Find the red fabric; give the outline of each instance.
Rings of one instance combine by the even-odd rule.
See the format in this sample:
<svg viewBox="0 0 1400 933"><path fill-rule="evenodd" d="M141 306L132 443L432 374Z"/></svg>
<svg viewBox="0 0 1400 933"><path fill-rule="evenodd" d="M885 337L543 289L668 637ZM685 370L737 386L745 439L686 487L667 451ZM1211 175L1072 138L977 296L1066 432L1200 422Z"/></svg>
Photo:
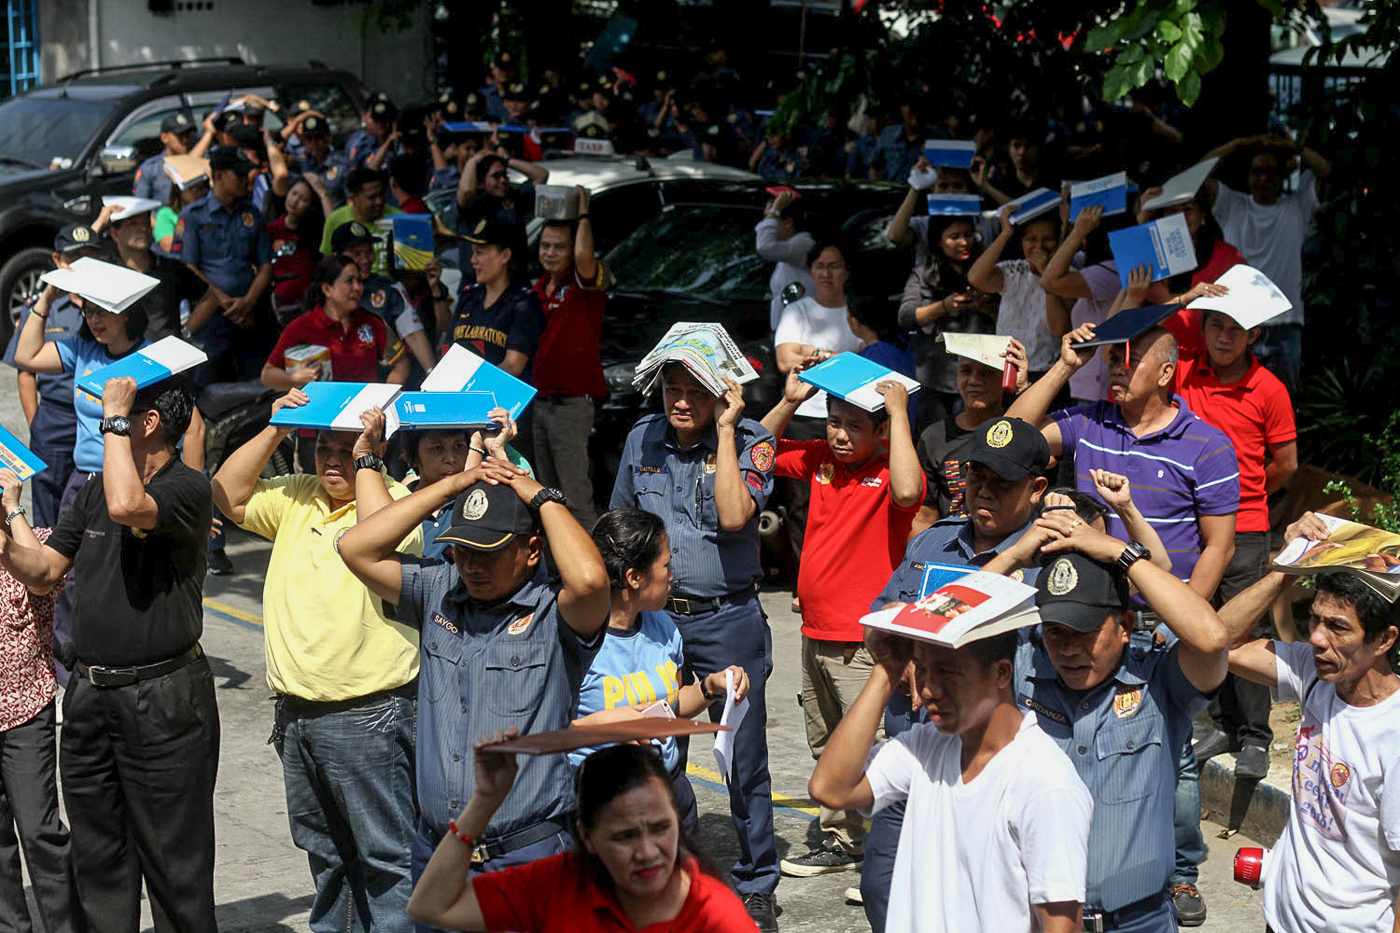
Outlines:
<svg viewBox="0 0 1400 933"><path fill-rule="evenodd" d="M399 203L399 208L402 213L416 215L426 215L431 213L426 203L422 198L415 196L409 196Z"/></svg>
<svg viewBox="0 0 1400 933"><path fill-rule="evenodd" d="M59 588L43 596L36 596L11 575L0 569L0 733L30 721L55 697L56 683L50 664L54 603L64 581L60 581ZM50 528L38 528L33 531L41 543L49 538Z"/></svg>
<svg viewBox="0 0 1400 933"><path fill-rule="evenodd" d="M320 304L289 322L281 334L267 362L276 368L285 368L285 350L301 344L325 345L330 351L333 382L378 382L378 361L384 356L387 343L387 333L383 321L372 313L358 308L351 315L348 329L332 321Z"/></svg>
<svg viewBox="0 0 1400 933"><path fill-rule="evenodd" d="M1183 308L1167 319L1163 324L1176 338L1182 352L1193 354L1204 351L1201 311ZM1217 239L1208 262L1192 274L1191 286L1203 283L1213 283L1230 268L1245 261L1244 257L1235 247L1221 239Z"/></svg>
<svg viewBox="0 0 1400 933"><path fill-rule="evenodd" d="M860 621L902 560L912 523L926 492L922 489L914 503L905 509L892 502L888 457L881 453L855 472L834 458L825 439L806 441L779 440L774 475L810 481L811 494L797 588L803 614L802 634L817 640L860 641L864 635Z"/></svg>
<svg viewBox="0 0 1400 933"><path fill-rule="evenodd" d="M318 255L319 241L310 240L304 229L293 230L285 224L285 215L271 222L267 226L273 258L272 263L274 292L281 305L292 304L301 300L310 281ZM288 255L278 257L279 251L289 243L295 249Z"/></svg>
<svg viewBox="0 0 1400 933"><path fill-rule="evenodd" d="M1296 440L1297 435L1293 408L1286 386L1250 354L1250 366L1242 380L1227 385L1221 384L1210 365L1208 355L1201 353L1181 358L1176 375L1176 392L1185 399L1189 408L1203 420L1223 431L1235 446L1239 468L1240 503L1235 530L1243 532L1269 531L1265 470L1266 448Z"/></svg>
<svg viewBox="0 0 1400 933"><path fill-rule="evenodd" d="M568 852L529 863L472 877L472 884L487 930L540 931L568 930L572 933L631 933L637 929L630 923L613 893L600 889L591 879L589 868L578 853ZM719 880L700 871L692 858L684 866L691 878L691 886L681 910L674 919L641 928L650 933L753 933L754 925L738 897Z"/></svg>
<svg viewBox="0 0 1400 933"><path fill-rule="evenodd" d="M602 400L608 394L602 371L600 348L602 324L606 303L606 293L591 286L598 282L584 284L576 273L573 281L559 287L551 297L545 293L549 277L544 275L534 286L547 321L532 361L534 384L540 396L589 397ZM602 269L600 264L597 276L601 279Z"/></svg>

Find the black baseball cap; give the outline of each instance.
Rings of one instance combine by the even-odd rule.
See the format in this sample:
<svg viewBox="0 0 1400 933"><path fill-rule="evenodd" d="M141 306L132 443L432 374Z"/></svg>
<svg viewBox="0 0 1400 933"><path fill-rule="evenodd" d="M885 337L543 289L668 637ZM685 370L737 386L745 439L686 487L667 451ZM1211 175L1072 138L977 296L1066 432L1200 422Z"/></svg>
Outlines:
<svg viewBox="0 0 1400 933"><path fill-rule="evenodd" d="M517 535L534 533L538 527L535 516L511 486L491 484L483 481L475 484L457 498L453 505L451 525L437 537L437 541L452 544L458 544L483 552L493 552L504 548Z"/></svg>
<svg viewBox="0 0 1400 933"><path fill-rule="evenodd" d="M69 224L60 228L54 242L54 252L66 254L73 253L88 248L99 248L98 234L85 224Z"/></svg>
<svg viewBox="0 0 1400 933"><path fill-rule="evenodd" d="M1082 633L1096 631L1109 613L1123 611L1129 607L1128 583L1125 575L1115 567L1097 562L1080 553L1071 551L1053 556L1037 575L1035 601L1042 623L1060 624Z"/></svg>
<svg viewBox="0 0 1400 933"><path fill-rule="evenodd" d="M393 121L397 116L397 108L387 97L381 94L372 99L368 108L370 115L375 119L383 121Z"/></svg>
<svg viewBox="0 0 1400 933"><path fill-rule="evenodd" d="M358 221L353 220L338 227L333 233L331 239L332 250L336 253L341 253L352 246L367 242L373 243L378 239L367 226Z"/></svg>
<svg viewBox="0 0 1400 933"><path fill-rule="evenodd" d="M245 174L257 168L256 164L247 158L237 146L215 146L210 149L207 156L211 172L217 170L231 170Z"/></svg>
<svg viewBox="0 0 1400 933"><path fill-rule="evenodd" d="M196 126L192 118L186 113L182 111L165 116L160 125L160 132L182 134L194 131Z"/></svg>
<svg viewBox="0 0 1400 933"><path fill-rule="evenodd" d="M967 456L968 461L985 465L1004 480L1015 481L1028 476L1042 473L1048 468L1050 456L1048 444L1040 430L1020 419L1003 417L975 429L971 450Z"/></svg>
<svg viewBox="0 0 1400 933"><path fill-rule="evenodd" d="M326 120L318 115L310 115L304 119L300 125L299 132L300 136L323 137L331 135L331 130Z"/></svg>
<svg viewBox="0 0 1400 933"><path fill-rule="evenodd" d="M265 145L263 135L258 129L247 124L237 124L226 131L238 147L247 149L262 150Z"/></svg>
<svg viewBox="0 0 1400 933"><path fill-rule="evenodd" d="M494 217L485 217L476 221L462 237L469 242L478 245L493 245L503 248L514 248L524 239L521 225L507 222Z"/></svg>
<svg viewBox="0 0 1400 933"><path fill-rule="evenodd" d="M502 100L520 100L527 101L532 99L525 84L519 82L510 84L506 87L502 95Z"/></svg>

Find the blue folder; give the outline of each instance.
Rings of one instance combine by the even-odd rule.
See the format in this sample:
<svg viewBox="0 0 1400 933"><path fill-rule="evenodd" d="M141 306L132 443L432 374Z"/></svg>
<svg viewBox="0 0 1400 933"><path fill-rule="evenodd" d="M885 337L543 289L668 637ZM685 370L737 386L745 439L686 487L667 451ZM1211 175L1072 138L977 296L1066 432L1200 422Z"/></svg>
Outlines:
<svg viewBox="0 0 1400 933"><path fill-rule="evenodd" d="M0 466L14 471L22 483L47 468L47 464L25 446L11 433L0 425Z"/></svg>
<svg viewBox="0 0 1400 933"><path fill-rule="evenodd" d="M934 592L946 584L979 570L974 566L930 563L925 565L924 575L920 585L919 598L923 598Z"/></svg>

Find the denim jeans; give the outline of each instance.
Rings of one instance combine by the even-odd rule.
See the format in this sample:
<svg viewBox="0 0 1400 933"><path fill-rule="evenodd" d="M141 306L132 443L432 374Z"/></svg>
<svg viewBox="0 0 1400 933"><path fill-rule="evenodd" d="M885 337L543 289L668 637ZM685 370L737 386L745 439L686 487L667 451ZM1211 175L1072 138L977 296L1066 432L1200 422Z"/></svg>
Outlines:
<svg viewBox="0 0 1400 933"><path fill-rule="evenodd" d="M1180 883L1195 884L1199 876L1199 864L1205 856L1205 846L1201 826L1200 790L1199 786L1200 772L1193 751L1189 734L1178 765L1178 775L1175 799L1174 829L1175 833L1175 866L1170 879L1172 885Z"/></svg>
<svg viewBox="0 0 1400 933"><path fill-rule="evenodd" d="M316 713L316 705L282 699L282 736L276 747L282 763L291 834L295 845L307 853L316 890L308 923L315 933L346 933L363 930L379 933L407 933L414 928L405 910L412 890L410 851L416 824L414 792L414 741L416 702L407 697L380 694L348 709Z"/></svg>

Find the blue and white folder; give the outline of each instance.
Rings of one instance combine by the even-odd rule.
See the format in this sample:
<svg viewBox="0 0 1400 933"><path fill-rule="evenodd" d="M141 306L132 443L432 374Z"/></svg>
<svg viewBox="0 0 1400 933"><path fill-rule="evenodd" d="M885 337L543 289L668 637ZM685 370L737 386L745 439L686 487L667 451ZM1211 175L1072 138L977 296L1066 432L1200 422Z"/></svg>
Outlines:
<svg viewBox="0 0 1400 933"><path fill-rule="evenodd" d="M202 364L208 359L202 350L172 335L164 338L92 373L78 377L76 381L78 387L100 399L106 382L114 378L131 377L135 379L138 389L147 387Z"/></svg>
<svg viewBox="0 0 1400 933"><path fill-rule="evenodd" d="M496 124L485 121L451 121L443 123L443 128L452 134L490 133Z"/></svg>
<svg viewBox="0 0 1400 933"><path fill-rule="evenodd" d="M933 166L969 169L977 152L976 143L971 140L926 139L924 143L923 154Z"/></svg>
<svg viewBox="0 0 1400 933"><path fill-rule="evenodd" d="M270 424L289 427L360 432L363 428L359 416L368 409L388 409L400 392L398 385L379 383L324 382L313 381L302 388L311 401L302 406L282 408L272 416ZM392 435L395 425L386 425L386 437Z"/></svg>
<svg viewBox="0 0 1400 933"><path fill-rule="evenodd" d="M924 575L920 585L919 598L924 598L948 583L977 571L976 567L971 566L929 563L925 565Z"/></svg>
<svg viewBox="0 0 1400 933"><path fill-rule="evenodd" d="M476 428L496 429L488 414L498 406L495 393L486 391L439 392L413 391L400 393L393 401L392 410L399 429L442 430Z"/></svg>
<svg viewBox="0 0 1400 933"><path fill-rule="evenodd" d="M423 392L442 393L454 393L467 392L492 394L495 400L494 407L506 408L513 419L518 419L536 395L536 389L488 362L464 346L454 344L420 385Z"/></svg>
<svg viewBox="0 0 1400 933"><path fill-rule="evenodd" d="M1105 217L1125 213L1127 209L1127 178L1125 172L1117 172L1097 179L1075 183L1070 187L1070 209L1069 218L1072 222L1084 208L1091 206L1101 206Z"/></svg>
<svg viewBox="0 0 1400 933"><path fill-rule="evenodd" d="M884 398L875 388L879 382L890 380L901 382L911 395L922 387L918 381L880 365L853 352L848 351L836 355L826 361L799 374L800 379L869 412L874 412L884 408Z"/></svg>
<svg viewBox="0 0 1400 933"><path fill-rule="evenodd" d="M0 466L14 471L22 483L47 468L47 464L25 446L11 433L0 425Z"/></svg>
<svg viewBox="0 0 1400 933"><path fill-rule="evenodd" d="M1026 193L995 210L984 212L987 217L996 218L1004 208L1010 207L1014 209L1010 219L1013 226L1025 223L1058 207L1062 200L1060 192L1044 187L1040 187Z"/></svg>
<svg viewBox="0 0 1400 933"><path fill-rule="evenodd" d="M1141 264L1150 268L1150 281L1156 281L1195 269L1197 265L1194 245L1183 214L1172 214L1154 221L1109 233L1109 243L1123 288L1127 288L1129 274Z"/></svg>
<svg viewBox="0 0 1400 933"><path fill-rule="evenodd" d="M928 199L928 215L949 216L979 216L982 211L981 197L973 194L929 194Z"/></svg>

